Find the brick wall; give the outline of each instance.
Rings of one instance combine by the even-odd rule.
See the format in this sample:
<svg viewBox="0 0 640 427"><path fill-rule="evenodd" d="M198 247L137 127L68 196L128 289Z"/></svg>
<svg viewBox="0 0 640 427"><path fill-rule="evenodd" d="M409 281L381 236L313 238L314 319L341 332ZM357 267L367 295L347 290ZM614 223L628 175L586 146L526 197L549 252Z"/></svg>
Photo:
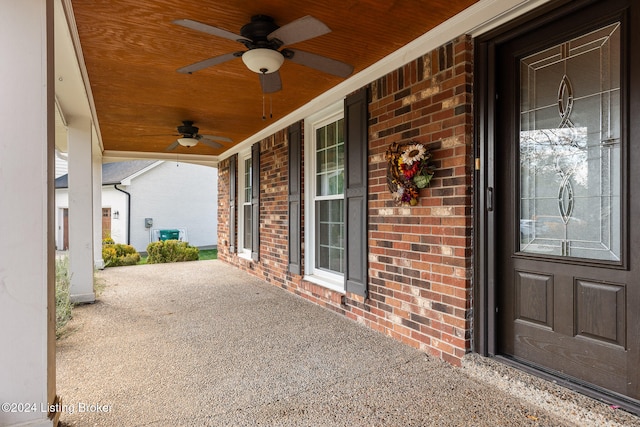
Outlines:
<svg viewBox="0 0 640 427"><path fill-rule="evenodd" d="M335 311L405 343L457 365L471 346L472 190L473 164L472 133L472 43L470 38L463 36L373 82L370 87L369 165L369 299L337 293L287 273L287 143L285 129L261 142L260 261L252 262L229 253L228 240L229 191L228 160L219 164L219 259L235 265L315 303ZM392 142L404 143L412 140L422 142L432 151L436 174L429 188L421 190L419 202L416 206L397 206L387 188L385 151Z"/></svg>
<svg viewBox="0 0 640 427"><path fill-rule="evenodd" d="M221 160L218 165L218 227L217 231L218 237L218 258L224 260L229 260L230 243L229 226L230 216L229 197L229 187L230 183L229 178L229 166L230 160L229 158Z"/></svg>
<svg viewBox="0 0 640 427"><path fill-rule="evenodd" d="M471 316L472 218L471 214L473 163L472 132L472 41L468 38L462 37L376 81L372 86L372 101L370 105L370 234L370 312L366 314L367 324L408 344L456 364L470 347L471 331ZM436 173L429 188L422 189L417 206L396 206L387 188L385 151L392 142L406 142L410 140L421 142L432 150Z"/></svg>

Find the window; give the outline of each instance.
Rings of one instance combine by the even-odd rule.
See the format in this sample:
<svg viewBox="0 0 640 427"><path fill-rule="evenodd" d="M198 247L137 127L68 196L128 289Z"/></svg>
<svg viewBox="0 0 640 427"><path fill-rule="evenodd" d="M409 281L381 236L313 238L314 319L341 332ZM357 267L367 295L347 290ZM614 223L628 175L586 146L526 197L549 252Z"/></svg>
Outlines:
<svg viewBox="0 0 640 427"><path fill-rule="evenodd" d="M239 155L239 179L240 183L239 190L239 204L241 208L239 210L239 228L238 232L239 248L238 252L240 256L251 257L252 239L252 173L252 160L250 152L246 152Z"/></svg>
<svg viewBox="0 0 640 427"><path fill-rule="evenodd" d="M341 274L344 273L344 133L344 119L341 119L318 128L315 135L316 167L315 203L316 207L316 267L322 269Z"/></svg>
<svg viewBox="0 0 640 427"><path fill-rule="evenodd" d="M339 292L352 293L366 298L368 289L368 90L363 88L324 110L308 117L304 122L304 134L308 137L304 144L304 204L304 279ZM299 153L290 144L289 153L292 162L289 166L289 219L290 229L289 242L290 260L289 271L299 275L297 243L301 237L299 231L299 202L301 193L299 182ZM289 130L289 139L298 146L300 139L300 131L293 126Z"/></svg>
<svg viewBox="0 0 640 427"><path fill-rule="evenodd" d="M305 120L306 134L311 136L310 143L305 145L305 157L308 162L305 181L311 184L306 196L306 210L305 219L306 243L305 270L308 279L335 290L344 291L344 274L346 265L345 244L344 194L345 162L345 137L343 103L339 103L334 106Z"/></svg>

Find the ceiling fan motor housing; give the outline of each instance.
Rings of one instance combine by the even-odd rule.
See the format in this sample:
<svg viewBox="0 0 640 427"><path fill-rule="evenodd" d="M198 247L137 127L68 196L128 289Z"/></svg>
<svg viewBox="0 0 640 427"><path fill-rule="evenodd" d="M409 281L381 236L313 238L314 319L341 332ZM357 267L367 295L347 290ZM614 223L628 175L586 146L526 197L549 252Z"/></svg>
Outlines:
<svg viewBox="0 0 640 427"><path fill-rule="evenodd" d="M272 17L265 15L256 15L251 18L251 22L245 25L241 29L240 34L247 39L251 40L254 43L247 43L247 49L264 48L274 49L277 50L282 44L282 42L276 39L268 40L268 35L279 28Z"/></svg>
<svg viewBox="0 0 640 427"><path fill-rule="evenodd" d="M186 137L190 137L195 138L198 133L199 129L198 127L194 126L193 125L194 121L183 121L183 125L182 126L178 126L177 131L178 129L178 133L183 135Z"/></svg>

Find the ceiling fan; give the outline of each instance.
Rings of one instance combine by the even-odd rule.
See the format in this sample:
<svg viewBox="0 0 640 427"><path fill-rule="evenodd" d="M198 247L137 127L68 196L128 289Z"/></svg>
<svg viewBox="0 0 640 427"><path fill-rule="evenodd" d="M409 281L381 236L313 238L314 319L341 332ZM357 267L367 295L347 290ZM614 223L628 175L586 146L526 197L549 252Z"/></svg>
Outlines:
<svg viewBox="0 0 640 427"><path fill-rule="evenodd" d="M307 40L331 32L328 26L319 20L311 16L304 16L281 27L277 25L272 17L265 15L256 15L251 18L251 22L243 26L240 31L240 36L226 30L189 19L173 20L174 24L220 37L236 41L244 45L249 50L234 52L214 57L180 68L178 72L187 74L240 57L249 69L259 74L263 93L272 93L281 90L282 86L280 75L278 71L285 59L330 74L345 78L353 72L353 67L349 64L316 54L289 48L278 50L283 46Z"/></svg>
<svg viewBox="0 0 640 427"><path fill-rule="evenodd" d="M226 142L232 142L231 139L225 137L210 135L202 135L198 134L199 128L193 125L194 121L185 120L182 125L177 127L178 134L174 136L181 136L179 138L167 147L165 151L171 151L175 149L180 145L186 147L192 147L200 143L213 148L220 148L224 146L214 140Z"/></svg>

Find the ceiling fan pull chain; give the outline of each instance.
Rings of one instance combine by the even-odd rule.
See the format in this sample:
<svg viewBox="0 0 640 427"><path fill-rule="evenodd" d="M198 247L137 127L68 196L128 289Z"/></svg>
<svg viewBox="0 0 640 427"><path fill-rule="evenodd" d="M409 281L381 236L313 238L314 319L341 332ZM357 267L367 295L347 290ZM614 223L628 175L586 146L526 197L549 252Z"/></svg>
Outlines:
<svg viewBox="0 0 640 427"><path fill-rule="evenodd" d="M263 92L262 99L262 119L263 121L267 119L266 118L265 96ZM270 94L269 98L270 106L270 117L268 118L272 119L273 117L273 110L272 97Z"/></svg>

